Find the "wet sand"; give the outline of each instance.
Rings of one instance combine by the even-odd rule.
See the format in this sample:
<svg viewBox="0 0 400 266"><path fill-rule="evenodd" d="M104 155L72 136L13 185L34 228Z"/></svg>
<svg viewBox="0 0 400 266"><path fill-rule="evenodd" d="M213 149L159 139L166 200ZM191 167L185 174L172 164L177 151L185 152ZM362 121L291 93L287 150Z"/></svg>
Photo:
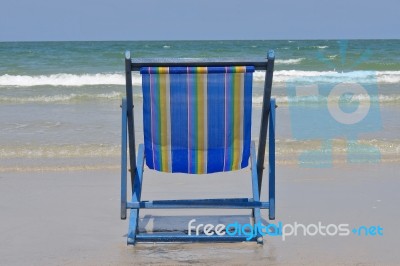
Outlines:
<svg viewBox="0 0 400 266"><path fill-rule="evenodd" d="M0 172L0 265L146 265L151 264L252 265L393 265L400 263L398 248L400 213L398 209L400 180L398 174L400 167L395 164L365 164L355 165L343 164L325 169L307 169L296 166L277 166L277 201L276 222L309 224L321 222L325 224L344 223L354 226L368 226L379 225L383 228L383 236L305 236L289 237L284 241L279 237L264 236L264 246L253 243L196 244L166 243L148 244L140 243L134 247L125 245L128 222L119 220L119 197L120 183L118 170L88 171ZM145 170L143 199L164 199L168 198L250 196L250 178L246 170L217 176L188 177L179 175L174 179L169 176L161 176L153 171ZM220 222L214 215L221 214L227 219L245 219L250 212L246 210L214 211L209 210L171 211L150 210L141 213L141 230L150 230L160 228L186 230L188 220L194 218ZM263 218L268 219L267 211L262 211ZM267 181L262 189L267 192ZM180 215L176 219L171 215ZM263 197L266 201L266 192Z"/></svg>

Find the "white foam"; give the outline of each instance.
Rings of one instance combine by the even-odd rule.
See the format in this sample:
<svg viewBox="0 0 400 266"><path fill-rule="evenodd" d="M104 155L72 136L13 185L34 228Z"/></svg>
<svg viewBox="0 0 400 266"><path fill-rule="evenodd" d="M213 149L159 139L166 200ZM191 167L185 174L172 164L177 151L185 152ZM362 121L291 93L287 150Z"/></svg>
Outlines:
<svg viewBox="0 0 400 266"><path fill-rule="evenodd" d="M32 146L27 146L1 147L0 150L0 159L27 158L71 158L87 158L110 157L119 155L120 147L117 145L89 144L80 145L78 144L66 144L64 145L54 145Z"/></svg>
<svg viewBox="0 0 400 266"><path fill-rule="evenodd" d="M0 96L0 103L16 104L35 103L66 103L75 101L96 100L118 100L122 98L123 94L119 92L114 91L109 93L91 94L77 94L73 93L69 94L51 95L42 95L27 97L14 97ZM134 95L135 97L138 95Z"/></svg>
<svg viewBox="0 0 400 266"><path fill-rule="evenodd" d="M69 159L80 158L85 159L94 158L102 158L106 157L111 158L118 158L120 155L120 145L98 144L71 144L49 145L43 145L39 146L33 145L27 145L5 146L0 147L0 159L57 159ZM277 155L292 155L305 150L320 148L320 141L311 139L302 141L285 138L280 138L276 140L278 144ZM381 153L387 155L393 155L399 158L400 150L400 141L397 139L359 139L357 144L377 147ZM334 143L341 143L341 145L334 145L333 150L334 154L346 154L347 150L345 147L346 140L342 139L333 139Z"/></svg>
<svg viewBox="0 0 400 266"><path fill-rule="evenodd" d="M0 103L15 104L42 103L64 103L85 101L119 100L123 97L123 93L114 91L109 93L91 94L64 94L48 96L43 95L28 97L14 97L0 96ZM282 104L296 103L313 104L322 104L326 103L326 97L318 95L311 95L307 96L296 97L280 96L276 96L277 103ZM374 96L364 95L353 95L348 99L350 102L354 102L358 101L363 102L370 101L374 102L378 101L383 104L386 103L396 103L400 102L400 95L384 95ZM257 105L261 105L263 100L262 96L253 96L253 103ZM134 94L134 98L141 98L142 94Z"/></svg>
<svg viewBox="0 0 400 266"><path fill-rule="evenodd" d="M38 86L78 86L101 85L125 85L125 77L123 73L103 73L75 75L77 74L58 73L60 74L30 76L26 75L10 75L6 74L0 76L0 86L21 86L25 87ZM336 71L314 71L292 70L278 70L274 72L274 82L278 83L291 81L296 82L332 82L336 83L340 82L381 83L400 83L400 71L354 71L341 73ZM299 59L277 60L277 64L297 64L304 58L297 58ZM254 80L257 82L263 82L266 74L262 71L256 71L254 74ZM132 78L133 85L137 86L141 86L141 78L139 73L133 73Z"/></svg>
<svg viewBox="0 0 400 266"><path fill-rule="evenodd" d="M370 83L387 83L391 84L396 83L400 83L400 71L357 71L345 72L341 73L336 71L313 71L291 70L279 70L274 72L274 76L273 81L279 83L289 82L293 82L332 83L349 82ZM255 81L259 82L263 82L266 74L262 71L257 71L254 75Z"/></svg>
<svg viewBox="0 0 400 266"><path fill-rule="evenodd" d="M41 86L45 85L52 86L74 86L97 85L125 85L125 78L123 74L117 73L108 73L86 74L78 75L74 74L60 73L59 74L45 75L30 76L26 75L9 75L7 74L0 76L0 86ZM133 75L133 84L140 84L141 81L139 75Z"/></svg>
<svg viewBox="0 0 400 266"><path fill-rule="evenodd" d="M378 102L384 104L396 103L400 102L400 95L374 95L360 94L358 95L351 95L347 100L351 103L355 103ZM309 96L294 97L284 96L275 96L276 101L278 105L281 104L325 104L328 100L326 96L318 95L311 95ZM252 99L254 104L261 106L263 101L263 96L256 96ZM343 100L342 98L336 97L331 97L328 101L334 101Z"/></svg>
<svg viewBox="0 0 400 266"><path fill-rule="evenodd" d="M278 64L286 64L290 65L294 64L298 64L306 58L296 58L298 59L293 59L279 60L279 59L275 61Z"/></svg>

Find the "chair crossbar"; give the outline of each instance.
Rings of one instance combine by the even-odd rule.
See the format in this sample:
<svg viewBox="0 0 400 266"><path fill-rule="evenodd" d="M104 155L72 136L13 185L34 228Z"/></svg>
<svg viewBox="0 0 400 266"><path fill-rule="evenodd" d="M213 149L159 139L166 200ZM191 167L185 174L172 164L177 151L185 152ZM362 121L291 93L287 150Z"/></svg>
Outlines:
<svg viewBox="0 0 400 266"><path fill-rule="evenodd" d="M212 199L190 200L161 200L151 201L129 202L127 204L127 208L136 209L140 208L155 209L177 209L194 208L217 209L251 209L256 207L264 209L269 208L269 203L267 202L254 201L251 197L246 199Z"/></svg>
<svg viewBox="0 0 400 266"><path fill-rule="evenodd" d="M181 66L190 67L194 66L199 67L232 66L242 66L249 65L254 66L256 70L267 70L267 60L257 60L234 58L223 58L225 59L217 58L135 58L131 60L131 66L133 71L138 71L142 67L177 67Z"/></svg>
<svg viewBox="0 0 400 266"><path fill-rule="evenodd" d="M202 234L196 235L162 234L156 233L152 234L148 233L140 233L136 235L136 240L128 239L128 244L135 244L137 240L139 242L211 242L209 241L216 242L236 242L253 241L257 241L257 237L253 237L249 238L245 236L233 236L221 235L223 236L215 235L206 235Z"/></svg>

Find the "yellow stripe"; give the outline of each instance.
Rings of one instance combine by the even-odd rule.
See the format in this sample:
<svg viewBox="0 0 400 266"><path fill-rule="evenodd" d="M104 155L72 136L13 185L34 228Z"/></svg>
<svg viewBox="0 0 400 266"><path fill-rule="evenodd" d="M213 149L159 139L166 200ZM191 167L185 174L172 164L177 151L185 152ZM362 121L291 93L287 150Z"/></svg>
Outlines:
<svg viewBox="0 0 400 266"><path fill-rule="evenodd" d="M235 73L233 79L234 83L233 84L233 92L234 96L233 101L233 118L234 116L233 123L233 151L232 170L236 170L240 169L240 164L239 160L240 156L240 130L242 129L241 124L240 110L240 106L242 103L241 94L240 89L243 82L243 75L240 73ZM241 69L235 69L238 70L243 70Z"/></svg>
<svg viewBox="0 0 400 266"><path fill-rule="evenodd" d="M169 72L169 68L167 67L158 67L157 72L159 74L168 74Z"/></svg>
<svg viewBox="0 0 400 266"><path fill-rule="evenodd" d="M205 123L204 96L203 91L204 85L204 74L197 74L197 82L196 86L197 92L196 91L197 101L197 111L198 117L197 134L198 138L197 143L197 174L205 173L204 164L204 152L205 143L204 129ZM204 67L197 67L197 73L204 73Z"/></svg>
<svg viewBox="0 0 400 266"><path fill-rule="evenodd" d="M197 67L195 72L198 74L207 74L207 67Z"/></svg>
<svg viewBox="0 0 400 266"><path fill-rule="evenodd" d="M245 73L246 71L246 67L244 66L236 66L235 69L235 73Z"/></svg>
<svg viewBox="0 0 400 266"><path fill-rule="evenodd" d="M160 118L161 118L160 122L160 126L161 152L161 171L169 171L169 163L168 165L169 157L169 150L167 138L167 114L166 89L166 75L168 74L159 74L159 79L160 85L159 87L160 91L159 96L160 94ZM164 68L159 67L159 72L165 72Z"/></svg>

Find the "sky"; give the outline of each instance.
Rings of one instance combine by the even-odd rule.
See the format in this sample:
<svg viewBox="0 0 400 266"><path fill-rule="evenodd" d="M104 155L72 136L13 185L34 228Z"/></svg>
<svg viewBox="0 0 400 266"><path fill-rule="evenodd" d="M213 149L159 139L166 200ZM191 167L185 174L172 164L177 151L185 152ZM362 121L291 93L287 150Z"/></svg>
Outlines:
<svg viewBox="0 0 400 266"><path fill-rule="evenodd" d="M266 40L293 39L400 39L400 0L382 0L378 1L358 0L211 0L18 0L0 0L0 41L62 41L109 40Z"/></svg>

